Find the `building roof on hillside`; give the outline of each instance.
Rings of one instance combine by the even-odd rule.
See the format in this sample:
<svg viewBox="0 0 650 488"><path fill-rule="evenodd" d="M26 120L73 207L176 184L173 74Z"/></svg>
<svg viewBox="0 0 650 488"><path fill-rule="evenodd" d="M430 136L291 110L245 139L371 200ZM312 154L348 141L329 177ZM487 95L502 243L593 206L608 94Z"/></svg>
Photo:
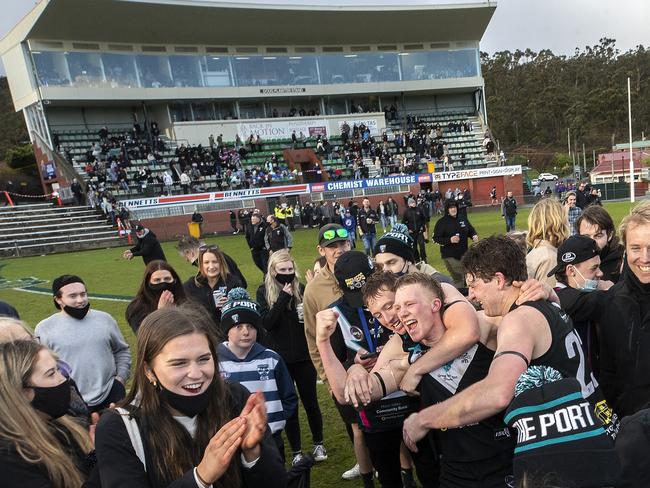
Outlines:
<svg viewBox="0 0 650 488"><path fill-rule="evenodd" d="M617 158L609 159L601 157L599 164L590 172L593 174L613 173L617 174L629 172L629 153L627 158ZM634 171L638 172L648 168L646 165L637 159L634 159Z"/></svg>
<svg viewBox="0 0 650 488"><path fill-rule="evenodd" d="M262 0L250 0L243 2L232 0L42 0L14 28L0 43L0 52L26 39L44 40L135 43L139 44L232 45L312 46L335 45L476 41L480 40L496 8L496 1L476 1L472 3L457 3L451 0L428 1L424 0L358 0L354 2L315 0L292 4Z"/></svg>

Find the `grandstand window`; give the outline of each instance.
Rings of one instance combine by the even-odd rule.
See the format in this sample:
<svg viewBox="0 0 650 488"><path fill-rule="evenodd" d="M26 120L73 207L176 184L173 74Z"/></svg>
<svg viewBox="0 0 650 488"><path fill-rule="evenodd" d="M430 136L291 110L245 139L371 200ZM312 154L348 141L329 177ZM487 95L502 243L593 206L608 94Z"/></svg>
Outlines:
<svg viewBox="0 0 650 488"><path fill-rule="evenodd" d="M107 83L112 87L139 87L136 71L135 57L132 55L128 55L108 53L101 54Z"/></svg>
<svg viewBox="0 0 650 488"><path fill-rule="evenodd" d="M32 54L38 77L39 82L41 86L65 86L71 84L70 76L67 63L63 52L47 52L33 51Z"/></svg>
<svg viewBox="0 0 650 488"><path fill-rule="evenodd" d="M199 87L203 86L200 70L199 60L196 56L180 55L170 55L169 60L175 88L176 87Z"/></svg>
<svg viewBox="0 0 650 488"><path fill-rule="evenodd" d="M402 75L404 80L424 80L454 78L471 77L478 76L476 49L466 49L454 51L434 51L410 52L400 53L400 59Z"/></svg>
<svg viewBox="0 0 650 488"><path fill-rule="evenodd" d="M233 79L230 68L228 57L224 56L212 56L208 55L201 58L201 69L203 77L204 86L213 87L222 87L233 86Z"/></svg>
<svg viewBox="0 0 650 488"><path fill-rule="evenodd" d="M370 53L359 54L333 55L323 55L319 57L319 67L323 84L350 83L362 83L392 81L399 81L399 73L397 65L397 55L393 53L372 54Z"/></svg>
<svg viewBox="0 0 650 488"><path fill-rule="evenodd" d="M164 55L136 55L138 71L142 86L148 88L152 88L169 87L173 86L170 71L168 56Z"/></svg>
<svg viewBox="0 0 650 488"><path fill-rule="evenodd" d="M103 70L101 63L100 55L95 53L73 52L67 53L67 61L72 82L76 86L94 86L103 85L104 81Z"/></svg>
<svg viewBox="0 0 650 488"><path fill-rule="evenodd" d="M315 57L310 56L235 56L233 63L238 86L266 86L318 84L318 80Z"/></svg>

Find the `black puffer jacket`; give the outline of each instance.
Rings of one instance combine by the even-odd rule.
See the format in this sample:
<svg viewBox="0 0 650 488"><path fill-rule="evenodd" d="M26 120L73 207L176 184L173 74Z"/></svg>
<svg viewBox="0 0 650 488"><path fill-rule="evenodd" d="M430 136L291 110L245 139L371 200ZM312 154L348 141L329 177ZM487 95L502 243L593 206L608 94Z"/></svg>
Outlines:
<svg viewBox="0 0 650 488"><path fill-rule="evenodd" d="M453 217L449 215L449 206L447 205L445 210L446 214L437 221L435 225L433 238L435 242L441 245L441 257L445 259L449 257L459 259L464 255L468 248L468 240L474 237L477 233L469 221L460 217L460 211L458 217ZM460 240L458 243L452 243L451 238L458 233Z"/></svg>
<svg viewBox="0 0 650 488"><path fill-rule="evenodd" d="M611 407L622 416L630 415L642 409L650 403L650 284L642 284L625 264L620 281L606 293L606 301L600 321L600 384Z"/></svg>
<svg viewBox="0 0 650 488"><path fill-rule="evenodd" d="M257 290L257 301L260 306L262 318L262 325L266 332L261 341L264 345L278 353L286 363L293 363L310 360L310 357L304 331L304 323L299 321L294 297L281 290L275 303L270 307L266 300L266 288L263 283ZM301 283L300 290L304 294L304 287ZM291 309L287 308L291 302Z"/></svg>

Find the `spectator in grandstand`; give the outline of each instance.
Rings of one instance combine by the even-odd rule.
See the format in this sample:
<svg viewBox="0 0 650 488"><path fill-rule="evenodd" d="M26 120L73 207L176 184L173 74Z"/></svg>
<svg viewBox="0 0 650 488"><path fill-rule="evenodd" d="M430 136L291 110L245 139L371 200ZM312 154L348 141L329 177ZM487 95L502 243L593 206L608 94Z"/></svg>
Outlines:
<svg viewBox="0 0 650 488"><path fill-rule="evenodd" d="M557 284L554 276L547 275L557 264L557 249L570 235L566 213L562 206L557 200L550 198L545 198L536 203L528 216L528 233L526 239L529 250L526 256L526 261L528 277L546 283L553 287Z"/></svg>
<svg viewBox="0 0 650 488"><path fill-rule="evenodd" d="M135 297L126 308L125 318L136 335L142 321L150 314L157 309L182 304L185 300L185 292L180 278L174 269L165 261L156 260L149 263L145 270L142 282Z"/></svg>
<svg viewBox="0 0 650 488"><path fill-rule="evenodd" d="M286 226L286 225L280 223L278 219L273 215L269 215L266 220L267 224L265 235L265 244L266 248L270 254L281 249L291 249L293 243L293 239L292 235Z"/></svg>
<svg viewBox="0 0 650 488"><path fill-rule="evenodd" d="M251 224L248 228L246 235L246 240L250 250L253 261L263 274L267 273L269 255L265 240L266 236L266 224L260 214L253 214L251 217Z"/></svg>
<svg viewBox="0 0 650 488"><path fill-rule="evenodd" d="M188 175L185 171L182 171L180 177L180 183L184 194L188 194L190 191L189 186L190 188L191 181L190 177Z"/></svg>
<svg viewBox="0 0 650 488"><path fill-rule="evenodd" d="M465 283L461 265L461 260L468 248L468 239L472 239L473 242L478 242L479 238L477 232L468 220L460 218L458 211L458 204L456 200L450 199L445 201L445 215L438 220L435 225L434 230L433 240L441 246L440 251L445 265L457 288L464 288Z"/></svg>
<svg viewBox="0 0 650 488"><path fill-rule="evenodd" d="M3 476L3 486L10 488L32 488L46 486L72 486L99 487L98 471L94 468L93 433L98 418L97 414L93 414L92 425L88 429L67 415L71 404L71 383L59 370L55 356L50 350L30 338L0 344L0 388L3 393L0 397L0 448L3 454L0 458L0 470Z"/></svg>
<svg viewBox="0 0 650 488"><path fill-rule="evenodd" d="M274 483L284 487L286 474L275 445L267 428L267 417L263 394L250 395L241 385L225 383L218 371L216 350L217 342L211 331L210 321L190 306L159 309L145 319L138 334L138 360L133 387L123 404L125 410L111 410L103 415L97 427L96 446L102 488L125 486L144 488L160 488L172 485L187 487L229 486L254 487Z"/></svg>
<svg viewBox="0 0 650 488"><path fill-rule="evenodd" d="M221 309L226 301L228 291L234 288L243 286L242 282L229 268L223 254L217 246L202 246L199 252L198 263L199 269L197 274L184 283L186 298L202 305L212 319L216 332L219 326L221 315Z"/></svg>
<svg viewBox="0 0 650 488"><path fill-rule="evenodd" d="M312 455L317 462L327 460L327 453L323 445L323 421L317 397L316 384L317 374L309 355L304 332L304 309L302 301L305 287L300 283L296 262L287 251L282 250L272 254L269 260L269 268L263 284L257 289L257 301L260 306L261 324L266 334L260 342L280 355L286 364L290 375L297 388L306 413L313 440ZM293 464L297 463L302 458L301 437L297 407L295 411L287 420L285 431L291 447Z"/></svg>
<svg viewBox="0 0 650 488"><path fill-rule="evenodd" d="M588 206L583 212L576 223L578 233L592 238L596 243L600 251L600 268L603 273L603 280L618 282L623 264L624 248L617 236L613 220L607 211L601 206Z"/></svg>
<svg viewBox="0 0 650 488"><path fill-rule="evenodd" d="M250 299L245 289L237 288L229 292L227 301L223 308L221 328L228 340L218 345L219 371L228 383L238 383L249 390L261 391L265 396L268 418L268 424L283 462L285 457L282 435L287 419L294 415L297 409L297 398L292 378L281 356L257 342L258 337L261 333L261 318L258 304Z"/></svg>
<svg viewBox="0 0 650 488"><path fill-rule="evenodd" d="M149 229L138 223L133 227L137 240L136 245L131 249L124 251L123 256L125 259L130 260L137 256L141 256L145 265L149 264L151 261L158 260L166 261L166 258L156 235Z"/></svg>
<svg viewBox="0 0 650 488"><path fill-rule="evenodd" d="M61 275L53 281L52 288L55 306L59 311L37 324L35 334L39 341L53 350L61 360L65 361L71 368L71 375L91 412L97 412L122 399L126 393L125 385L130 373L131 354L117 323L109 314L90 308L86 287L82 279L73 275Z"/></svg>
<svg viewBox="0 0 650 488"><path fill-rule="evenodd" d="M198 267L199 265L199 256L200 252L205 245L202 241L192 236L182 236L176 246L176 248L180 255L189 263L193 266ZM239 280L243 283L243 287L247 287L247 283L245 278L234 260L229 255L222 251L221 251L230 272L239 278ZM210 246L218 248L218 245L213 244Z"/></svg>
<svg viewBox="0 0 650 488"><path fill-rule="evenodd" d="M513 195L512 191L507 191L507 194L502 203L501 208L501 215L505 218L506 226L506 232L516 231L516 227L517 203ZM496 190L495 193L496 196Z"/></svg>
<svg viewBox="0 0 650 488"><path fill-rule="evenodd" d="M357 227L367 255L372 257L374 245L376 244L376 225L379 221L379 218L375 210L371 208L369 199L365 198L362 203L363 207L358 211L357 218Z"/></svg>

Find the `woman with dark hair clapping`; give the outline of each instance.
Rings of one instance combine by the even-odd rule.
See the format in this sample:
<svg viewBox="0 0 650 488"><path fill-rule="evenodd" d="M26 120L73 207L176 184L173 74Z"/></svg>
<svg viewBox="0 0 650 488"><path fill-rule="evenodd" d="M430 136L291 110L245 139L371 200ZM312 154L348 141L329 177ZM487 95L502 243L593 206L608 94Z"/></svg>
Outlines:
<svg viewBox="0 0 650 488"><path fill-rule="evenodd" d="M126 319L135 334L144 318L157 309L176 304L180 304L184 302L186 298L184 288L178 275L174 269L166 261L156 260L149 263L146 268L142 282L136 296L128 306L126 312Z"/></svg>
<svg viewBox="0 0 650 488"><path fill-rule="evenodd" d="M105 412L97 427L97 460L103 488L129 487L134 488L174 487L179 488L286 486L286 473L268 427L264 397L260 392L251 395L238 384L226 384L219 373L216 352L216 340L211 332L211 322L203 312L186 306L166 307L155 311L146 318L138 331L137 356L133 386L120 408Z"/></svg>

